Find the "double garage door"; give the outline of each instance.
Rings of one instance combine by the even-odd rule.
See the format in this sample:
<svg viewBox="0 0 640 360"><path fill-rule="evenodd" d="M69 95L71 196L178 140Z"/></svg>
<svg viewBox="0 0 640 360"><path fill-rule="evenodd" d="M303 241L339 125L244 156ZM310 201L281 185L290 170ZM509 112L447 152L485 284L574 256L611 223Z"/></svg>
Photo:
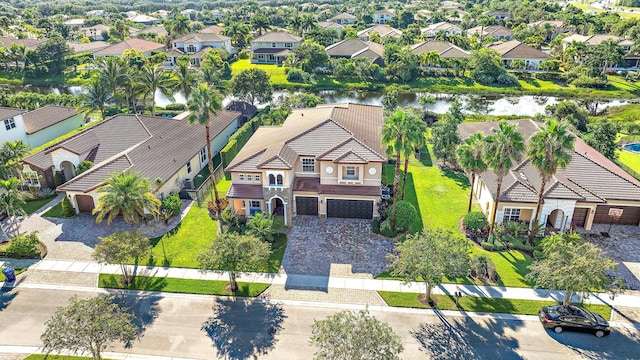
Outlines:
<svg viewBox="0 0 640 360"><path fill-rule="evenodd" d="M373 201L359 200L327 199L327 217L340 218L348 218L373 219ZM318 215L318 197L308 197L296 196L296 215Z"/></svg>
<svg viewBox="0 0 640 360"><path fill-rule="evenodd" d="M594 224L609 224L614 223L620 225L633 225L638 226L640 222L640 207L618 206L597 206L596 211L594 218ZM608 215L611 208L616 208L623 209L623 213L621 217L618 221L614 221L613 218Z"/></svg>

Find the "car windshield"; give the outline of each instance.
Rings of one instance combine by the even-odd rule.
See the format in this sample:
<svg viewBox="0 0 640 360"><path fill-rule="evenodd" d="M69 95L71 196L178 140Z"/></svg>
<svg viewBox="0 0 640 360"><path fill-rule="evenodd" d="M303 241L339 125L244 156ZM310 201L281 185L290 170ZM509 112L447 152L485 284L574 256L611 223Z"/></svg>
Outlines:
<svg viewBox="0 0 640 360"><path fill-rule="evenodd" d="M589 312L581 308L572 306L569 306L569 310L572 314L581 316L586 318L593 323L597 323L598 322L596 318Z"/></svg>

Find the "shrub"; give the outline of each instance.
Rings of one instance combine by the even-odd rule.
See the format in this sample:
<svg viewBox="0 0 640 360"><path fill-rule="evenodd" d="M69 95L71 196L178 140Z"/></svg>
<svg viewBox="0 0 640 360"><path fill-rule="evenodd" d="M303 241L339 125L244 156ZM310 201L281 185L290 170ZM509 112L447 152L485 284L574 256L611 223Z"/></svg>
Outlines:
<svg viewBox="0 0 640 360"><path fill-rule="evenodd" d="M161 203L161 211L168 213L170 217L176 216L180 213L182 202L179 197L177 193L175 193L163 199Z"/></svg>
<svg viewBox="0 0 640 360"><path fill-rule="evenodd" d="M546 60L548 61L544 61L539 65L539 69L545 71L558 71L560 67L560 61L558 60Z"/></svg>
<svg viewBox="0 0 640 360"><path fill-rule="evenodd" d="M372 221L372 232L376 234L380 234L380 221L376 219Z"/></svg>
<svg viewBox="0 0 640 360"><path fill-rule="evenodd" d="M387 237L394 237L397 235L396 231L391 228L390 221L388 218L380 223L380 235Z"/></svg>
<svg viewBox="0 0 640 360"><path fill-rule="evenodd" d="M609 84L608 80L599 78L591 77L582 75L571 81L571 84L577 87L588 88L594 88L599 89L606 88Z"/></svg>
<svg viewBox="0 0 640 360"><path fill-rule="evenodd" d="M403 232L408 230L411 224L417 215L417 211L413 205L409 202L405 200L401 200L392 206L391 212L394 206L396 207L395 230L397 232Z"/></svg>
<svg viewBox="0 0 640 360"><path fill-rule="evenodd" d="M310 74L307 73L299 69L290 69L287 73L287 80L291 82L307 82L310 78Z"/></svg>
<svg viewBox="0 0 640 360"><path fill-rule="evenodd" d="M11 239L9 244L6 250L6 256L13 258L32 258L40 256L40 252L38 248L39 242L36 231L31 233L18 235Z"/></svg>
<svg viewBox="0 0 640 360"><path fill-rule="evenodd" d="M85 161L80 162L76 170L76 175L80 174L88 170L94 165L93 162L92 162L88 160L83 160Z"/></svg>
<svg viewBox="0 0 640 360"><path fill-rule="evenodd" d="M483 282L493 283L497 283L499 279L496 269L496 267L492 260L485 255L477 255L471 257L470 262L470 266L471 270L470 275L474 278L479 280Z"/></svg>
<svg viewBox="0 0 640 360"><path fill-rule="evenodd" d="M176 103L172 104L167 104L165 108L167 110L182 110L182 111L186 110L186 105L184 104L179 103Z"/></svg>
<svg viewBox="0 0 640 360"><path fill-rule="evenodd" d="M73 207L68 197L65 196L62 201L61 205L63 214L63 216L68 217L72 217L76 215L75 209Z"/></svg>
<svg viewBox="0 0 640 360"><path fill-rule="evenodd" d="M486 217L483 212L477 211L473 211L466 214L463 219L463 223L466 230L477 235L478 233L488 225L488 221Z"/></svg>
<svg viewBox="0 0 640 360"><path fill-rule="evenodd" d="M62 185L63 181L61 174L56 172L54 176L54 182L56 186Z"/></svg>
<svg viewBox="0 0 640 360"><path fill-rule="evenodd" d="M506 74L502 74L497 77L496 82L503 85L514 86L520 85L516 77Z"/></svg>
<svg viewBox="0 0 640 360"><path fill-rule="evenodd" d="M246 49L242 49L237 55L237 58L240 59L249 59L250 56L247 50Z"/></svg>

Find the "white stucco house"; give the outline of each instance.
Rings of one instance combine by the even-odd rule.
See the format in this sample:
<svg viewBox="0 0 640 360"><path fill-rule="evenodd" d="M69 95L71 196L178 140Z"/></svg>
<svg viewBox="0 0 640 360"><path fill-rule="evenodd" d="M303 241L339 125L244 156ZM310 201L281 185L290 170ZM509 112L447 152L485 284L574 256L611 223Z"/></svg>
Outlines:
<svg viewBox="0 0 640 360"><path fill-rule="evenodd" d="M28 111L14 108L0 107L0 121L3 123L0 131L0 143L17 141L20 140L31 148L35 148L80 127L84 122L82 115L78 114L75 108L49 105L39 109Z"/></svg>

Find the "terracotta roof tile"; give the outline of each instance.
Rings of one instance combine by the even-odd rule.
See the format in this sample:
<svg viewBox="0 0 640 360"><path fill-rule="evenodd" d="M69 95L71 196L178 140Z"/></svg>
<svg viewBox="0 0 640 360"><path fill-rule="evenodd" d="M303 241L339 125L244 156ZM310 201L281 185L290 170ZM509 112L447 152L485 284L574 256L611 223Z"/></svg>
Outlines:
<svg viewBox="0 0 640 360"><path fill-rule="evenodd" d="M235 183L230 186L226 196L229 198L254 199L263 199L263 190L261 185L236 184Z"/></svg>

